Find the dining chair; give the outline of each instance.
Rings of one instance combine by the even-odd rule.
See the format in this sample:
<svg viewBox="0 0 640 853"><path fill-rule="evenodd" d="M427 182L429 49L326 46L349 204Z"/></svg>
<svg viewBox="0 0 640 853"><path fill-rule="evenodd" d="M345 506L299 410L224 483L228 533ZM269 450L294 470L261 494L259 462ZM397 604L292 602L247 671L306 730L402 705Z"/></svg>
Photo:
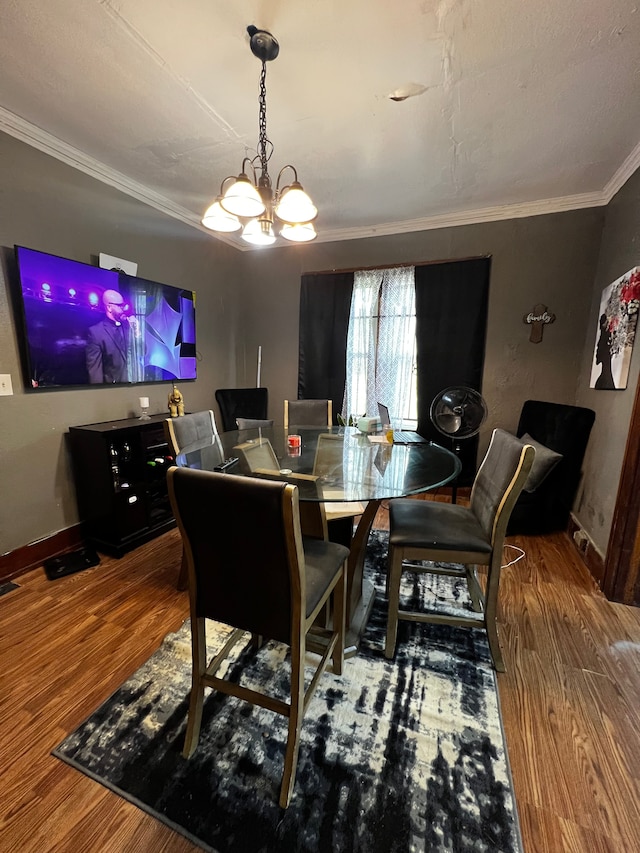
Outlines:
<svg viewBox="0 0 640 853"><path fill-rule="evenodd" d="M340 489L332 486L332 480L336 480L338 484L342 482L343 475L344 435L326 433L318 436L313 473L320 478L323 492L327 498L325 505L325 511L328 523L342 519L358 517L365 512L365 504L359 501L341 501L331 500Z"/></svg>
<svg viewBox="0 0 640 853"><path fill-rule="evenodd" d="M174 418L167 418L164 423L166 439L172 450L176 457L186 446L195 444L196 442L212 438L218 435L214 414L212 410L206 410Z"/></svg>
<svg viewBox="0 0 640 853"><path fill-rule="evenodd" d="M236 420L236 426L239 431L243 430L261 428L272 428L274 423L273 419L262 419L238 417Z"/></svg>
<svg viewBox="0 0 640 853"><path fill-rule="evenodd" d="M223 431L231 431L237 429L236 420L239 417L261 419L266 419L268 410L268 389L264 387L251 387L247 388L238 388L216 389L215 398L220 411Z"/></svg>
<svg viewBox="0 0 640 853"><path fill-rule="evenodd" d="M303 535L329 540L325 503L320 500L321 494L317 476L294 472L288 469L280 470L280 464L268 438L258 438L234 446L233 453L238 457L242 472L246 474L257 474L260 478L288 482L298 486L300 491L299 511Z"/></svg>
<svg viewBox="0 0 640 853"><path fill-rule="evenodd" d="M332 401L320 399L288 400L284 399L284 427L286 431L290 425L309 426L332 426Z"/></svg>
<svg viewBox="0 0 640 853"><path fill-rule="evenodd" d="M263 469L278 472L280 468L280 464L269 438L260 437L255 439L244 442L234 446L232 452L238 458L242 472L249 475L259 469Z"/></svg>
<svg viewBox="0 0 640 853"><path fill-rule="evenodd" d="M286 431L290 424L304 426L332 426L332 401L321 399L302 400L284 400L284 426ZM361 515L366 508L362 502L345 502L328 500L325 504L325 511L327 522L334 530L334 538L344 541L351 539L354 518ZM343 436L337 436L340 448L337 444L333 446L338 449L341 457L342 450ZM345 528L348 519L352 519L349 529ZM319 445L321 440L325 436L320 436Z"/></svg>
<svg viewBox="0 0 640 853"><path fill-rule="evenodd" d="M432 623L474 628L485 628L495 669L501 672L505 670L497 630L497 603L505 534L510 514L527 479L535 454L533 447L501 429L494 429L487 452L474 480L469 506L403 498L390 500L389 507L388 611L385 656L390 659L394 655L397 637L398 620ZM473 608L463 615L436 613L427 609L409 610L406 601L400 602L400 586L404 571L458 577L465 580ZM476 568L479 564L488 567L484 594L479 584ZM419 563L406 561L428 561Z"/></svg>
<svg viewBox="0 0 640 853"><path fill-rule="evenodd" d="M278 713L289 719L279 803L282 808L288 807L294 786L303 716L330 658L334 673L340 676L343 667L346 605L346 561L350 551L342 545L318 539L303 539L300 528L298 487L283 482L174 467L168 473L169 496L186 550L189 580L192 650L192 683L183 756L190 757L198 745L206 686ZM216 674L235 644L247 634L287 644L290 648L289 702L245 686L232 677L236 667L230 667L230 681ZM229 625L234 629L221 649L207 663L206 648L206 623L209 619ZM308 640L320 641L324 650L308 687L305 691L305 658ZM332 628L314 626L314 622L327 603L332 609Z"/></svg>
<svg viewBox="0 0 640 853"><path fill-rule="evenodd" d="M165 437L174 456L177 457L185 447L199 443L204 443L210 440L212 445L212 451L217 458L213 459L214 464L221 462L224 456L221 444L215 441L218 435L214 414L212 410L205 410L178 417L165 419L164 424ZM183 551L177 584L177 590L184 591L187 587L188 576L185 555Z"/></svg>

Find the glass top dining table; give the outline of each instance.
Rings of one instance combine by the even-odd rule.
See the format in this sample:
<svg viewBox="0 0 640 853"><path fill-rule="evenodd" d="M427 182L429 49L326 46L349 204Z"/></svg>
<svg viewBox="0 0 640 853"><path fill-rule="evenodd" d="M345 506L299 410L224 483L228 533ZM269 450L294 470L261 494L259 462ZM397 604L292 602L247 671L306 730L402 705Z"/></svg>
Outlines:
<svg viewBox="0 0 640 853"><path fill-rule="evenodd" d="M214 471L231 458L238 460L224 470L226 474L280 479L297 485L301 504L312 505L329 502L334 505L345 502L362 504L358 522L354 529L353 517L346 519L347 529L345 542L344 520L328 524L329 538L348 544L350 551L347 569L347 640L344 653L347 657L356 653L373 605L375 595L372 583L364 577L365 552L370 531L381 501L418 494L440 487L454 480L460 472L461 464L456 454L434 443L406 445L394 445L371 438L352 427L290 426L286 429L278 426L226 432L188 446L175 459L177 466ZM290 447L290 436L300 436L299 446Z"/></svg>
<svg viewBox="0 0 640 853"><path fill-rule="evenodd" d="M277 473L284 479L299 485L300 501L319 501L369 502L418 494L444 485L454 479L460 471L460 461L454 453L434 443L406 445L393 445L376 441L352 427L315 427L290 425L288 429L275 427L225 432L187 447L176 458L176 465L214 471L225 459L234 458L239 460L225 469L225 473L260 477ZM300 436L300 447L290 447L287 439L294 434ZM313 480L296 480L298 474L313 475Z"/></svg>

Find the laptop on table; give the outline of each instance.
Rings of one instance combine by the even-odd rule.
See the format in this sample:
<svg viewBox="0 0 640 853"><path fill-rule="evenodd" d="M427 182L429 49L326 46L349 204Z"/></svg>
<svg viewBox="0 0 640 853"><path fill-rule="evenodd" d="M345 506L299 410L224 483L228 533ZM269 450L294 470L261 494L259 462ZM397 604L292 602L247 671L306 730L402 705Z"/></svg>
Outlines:
<svg viewBox="0 0 640 853"><path fill-rule="evenodd" d="M393 444L405 445L408 444L429 444L429 440L425 438L417 432L412 430L393 430L394 437ZM382 428L386 424L392 424L388 407L382 403L378 403L379 416Z"/></svg>

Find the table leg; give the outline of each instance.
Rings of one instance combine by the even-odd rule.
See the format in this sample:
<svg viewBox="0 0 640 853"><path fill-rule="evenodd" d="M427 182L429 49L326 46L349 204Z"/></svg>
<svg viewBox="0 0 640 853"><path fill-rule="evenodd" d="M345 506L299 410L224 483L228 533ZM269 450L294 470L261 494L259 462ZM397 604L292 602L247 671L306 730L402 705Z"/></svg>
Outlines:
<svg viewBox="0 0 640 853"><path fill-rule="evenodd" d="M363 577L366 549L370 532L381 501L372 499L367 505L352 536L350 544L350 553L347 564L347 619L345 645L345 658L353 657L357 652L372 609L375 597L374 585ZM331 617L324 613L316 622L323 627L328 627L327 622ZM321 646L315 647L313 641L309 641L308 648L313 651L321 651Z"/></svg>
<svg viewBox="0 0 640 853"><path fill-rule="evenodd" d="M350 657L356 654L369 617L373 606L375 595L373 584L369 581L365 581L363 575L367 543L370 531L381 502L377 500L370 500L367 505L365 511L359 521L352 539L347 571L347 606L348 610L347 625L347 633L345 645L345 657Z"/></svg>

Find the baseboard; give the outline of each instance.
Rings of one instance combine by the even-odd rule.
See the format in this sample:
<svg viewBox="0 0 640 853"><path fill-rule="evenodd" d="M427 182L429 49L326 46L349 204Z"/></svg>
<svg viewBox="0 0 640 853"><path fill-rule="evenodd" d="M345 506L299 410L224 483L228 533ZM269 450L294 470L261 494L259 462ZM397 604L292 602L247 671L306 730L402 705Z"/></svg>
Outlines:
<svg viewBox="0 0 640 853"><path fill-rule="evenodd" d="M78 524L60 531L0 556L0 581L7 581L43 564L44 560L54 557L79 547L83 544L80 525Z"/></svg>
<svg viewBox="0 0 640 853"><path fill-rule="evenodd" d="M572 513L568 521L567 532L578 554L600 588L602 588L604 579L605 569L605 564L604 559L596 549L592 541Z"/></svg>

